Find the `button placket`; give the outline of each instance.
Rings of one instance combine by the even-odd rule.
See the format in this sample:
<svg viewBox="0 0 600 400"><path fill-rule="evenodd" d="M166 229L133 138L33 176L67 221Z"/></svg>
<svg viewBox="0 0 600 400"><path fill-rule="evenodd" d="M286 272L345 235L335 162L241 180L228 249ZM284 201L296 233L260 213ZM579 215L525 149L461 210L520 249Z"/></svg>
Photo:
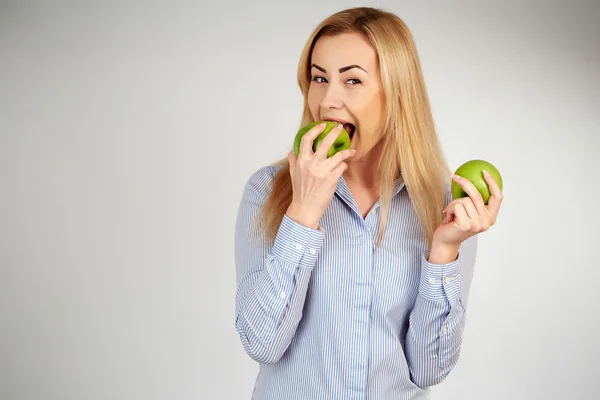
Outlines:
<svg viewBox="0 0 600 400"><path fill-rule="evenodd" d="M376 211L377 210L373 209L367 215L365 219L365 223L367 227L369 232L372 234L375 232L377 224L376 215Z"/></svg>

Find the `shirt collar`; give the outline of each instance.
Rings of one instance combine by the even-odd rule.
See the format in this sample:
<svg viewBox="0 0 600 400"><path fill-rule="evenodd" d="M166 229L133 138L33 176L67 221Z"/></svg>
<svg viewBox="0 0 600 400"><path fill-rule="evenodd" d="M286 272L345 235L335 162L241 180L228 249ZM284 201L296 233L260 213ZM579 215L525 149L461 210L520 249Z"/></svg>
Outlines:
<svg viewBox="0 0 600 400"><path fill-rule="evenodd" d="M356 203L354 200L350 191L343 176L340 176L336 188L335 193L350 207L356 212L360 215L360 212ZM394 180L392 191L392 198L395 197L405 186L405 182L401 176ZM379 198L373 207L374 209L380 205L380 200Z"/></svg>

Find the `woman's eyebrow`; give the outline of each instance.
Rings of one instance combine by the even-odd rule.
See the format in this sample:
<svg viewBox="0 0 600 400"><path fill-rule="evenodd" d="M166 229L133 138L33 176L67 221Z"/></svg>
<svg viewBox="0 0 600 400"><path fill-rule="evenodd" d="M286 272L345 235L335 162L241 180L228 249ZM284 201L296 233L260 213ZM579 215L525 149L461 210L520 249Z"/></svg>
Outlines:
<svg viewBox="0 0 600 400"><path fill-rule="evenodd" d="M346 66L339 69L339 73L342 73L354 68L358 68L362 70L367 73L368 73L365 69L358 65L354 64L352 65ZM313 67L325 73L328 72L324 68L316 64L312 64L311 67Z"/></svg>

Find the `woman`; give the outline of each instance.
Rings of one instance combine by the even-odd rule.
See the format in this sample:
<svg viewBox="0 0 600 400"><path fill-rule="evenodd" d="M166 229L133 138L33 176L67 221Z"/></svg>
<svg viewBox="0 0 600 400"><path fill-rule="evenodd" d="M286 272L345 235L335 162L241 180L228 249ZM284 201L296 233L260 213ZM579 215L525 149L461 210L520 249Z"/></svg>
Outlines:
<svg viewBox="0 0 600 400"><path fill-rule="evenodd" d="M301 126L316 120L336 120L352 133L350 148L327 159L326 151L341 131L334 128L315 153L311 143L324 129L317 126L304 135L298 157L292 151L285 160L254 172L245 187L236 223L235 256L237 272L236 327L246 353L261 365L253 395L253 399L427 399L427 388L441 382L458 362L465 321L465 309L475 261L477 235L494 224L502 199L498 184L486 176L492 195L487 206L474 186L463 178L454 178L470 196L451 201L450 176L436 135L416 48L407 26L394 14L371 8L354 8L331 15L316 28L304 48L299 64L298 81L305 100Z"/></svg>

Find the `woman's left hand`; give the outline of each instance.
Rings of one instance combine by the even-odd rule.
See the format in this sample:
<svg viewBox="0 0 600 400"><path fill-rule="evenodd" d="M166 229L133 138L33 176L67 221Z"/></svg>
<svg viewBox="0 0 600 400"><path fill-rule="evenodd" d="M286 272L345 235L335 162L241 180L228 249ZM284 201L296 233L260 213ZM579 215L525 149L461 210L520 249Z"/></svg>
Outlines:
<svg viewBox="0 0 600 400"><path fill-rule="evenodd" d="M497 216L500 209L503 198L501 190L497 183L491 175L484 173L484 178L488 184L491 195L486 206L481 195L474 185L464 177L458 177L454 176L453 178L469 196L452 200L445 209L446 217L443 222L439 225L435 232L433 241L445 246L458 247L465 240L476 234L486 231L496 222Z"/></svg>

